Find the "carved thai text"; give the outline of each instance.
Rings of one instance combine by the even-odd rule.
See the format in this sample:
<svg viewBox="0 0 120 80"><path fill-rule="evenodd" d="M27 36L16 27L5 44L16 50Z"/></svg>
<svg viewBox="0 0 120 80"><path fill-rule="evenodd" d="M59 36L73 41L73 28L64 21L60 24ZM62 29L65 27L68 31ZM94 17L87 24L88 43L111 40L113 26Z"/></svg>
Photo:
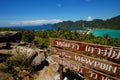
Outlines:
<svg viewBox="0 0 120 80"><path fill-rule="evenodd" d="M93 47L89 45L86 45L85 50L86 51L84 52L95 53L98 55L102 55L107 57L116 59L120 59L120 50L118 49L114 49L113 47L107 48L102 49L100 48Z"/></svg>
<svg viewBox="0 0 120 80"><path fill-rule="evenodd" d="M63 41L55 41L56 45L54 46L61 47L70 48L74 49L79 50L80 46L78 44L69 42Z"/></svg>

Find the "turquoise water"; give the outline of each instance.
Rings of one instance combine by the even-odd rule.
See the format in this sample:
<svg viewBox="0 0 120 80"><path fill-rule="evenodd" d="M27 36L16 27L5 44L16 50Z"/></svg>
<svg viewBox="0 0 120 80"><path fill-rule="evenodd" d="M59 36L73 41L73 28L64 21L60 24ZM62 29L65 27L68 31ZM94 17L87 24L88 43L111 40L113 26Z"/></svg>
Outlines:
<svg viewBox="0 0 120 80"><path fill-rule="evenodd" d="M91 30L90 33L92 33L96 36L105 36L103 35L108 34L113 38L120 38L120 30L116 30L104 29L99 29L101 30L97 29L99 30Z"/></svg>

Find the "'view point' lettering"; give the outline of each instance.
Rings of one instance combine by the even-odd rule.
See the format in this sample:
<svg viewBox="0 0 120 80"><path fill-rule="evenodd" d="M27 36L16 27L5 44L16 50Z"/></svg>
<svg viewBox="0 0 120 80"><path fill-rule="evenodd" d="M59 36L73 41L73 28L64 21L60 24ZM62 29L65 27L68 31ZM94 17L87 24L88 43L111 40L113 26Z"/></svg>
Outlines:
<svg viewBox="0 0 120 80"><path fill-rule="evenodd" d="M78 62L82 64L83 65L85 65L98 70L102 71L106 73L110 73L109 74L117 76L117 75L120 76L120 65L118 65L118 64L107 61L105 61L94 58L80 54L79 54L72 52L60 49L56 48L51 48L51 50L53 53L62 57L68 58Z"/></svg>
<svg viewBox="0 0 120 80"><path fill-rule="evenodd" d="M53 56L52 59L60 64L68 67L69 68L78 72L86 75L95 80L119 80L119 79L105 74L103 73L101 73L97 71L91 69L83 66L79 64L73 63L65 58L62 58Z"/></svg>

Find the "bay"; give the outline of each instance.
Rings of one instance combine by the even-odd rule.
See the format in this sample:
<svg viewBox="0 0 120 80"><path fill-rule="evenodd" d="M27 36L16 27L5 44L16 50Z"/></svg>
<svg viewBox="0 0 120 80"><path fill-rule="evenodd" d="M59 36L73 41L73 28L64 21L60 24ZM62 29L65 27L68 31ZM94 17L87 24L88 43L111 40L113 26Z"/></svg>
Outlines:
<svg viewBox="0 0 120 80"><path fill-rule="evenodd" d="M106 29L94 29L96 30L92 30L88 33L93 33L93 35L98 36L103 36L107 34L111 36L113 38L120 38L120 30L116 30Z"/></svg>

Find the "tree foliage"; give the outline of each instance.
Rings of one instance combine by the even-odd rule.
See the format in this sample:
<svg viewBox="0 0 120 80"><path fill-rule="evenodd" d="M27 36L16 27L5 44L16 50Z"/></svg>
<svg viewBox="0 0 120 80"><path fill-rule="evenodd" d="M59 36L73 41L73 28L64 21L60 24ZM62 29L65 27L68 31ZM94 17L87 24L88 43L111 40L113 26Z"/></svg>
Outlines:
<svg viewBox="0 0 120 80"><path fill-rule="evenodd" d="M43 47L47 47L49 44L49 38L57 38L70 40L79 41L85 42L98 44L107 45L116 46L120 46L120 39L118 39L110 37L111 36L107 34L103 36L95 37L92 33L88 34L84 34L76 32L77 31L72 31L60 28L56 29L58 30L51 30L41 31L35 32L35 36L34 41L39 44L43 46Z"/></svg>
<svg viewBox="0 0 120 80"><path fill-rule="evenodd" d="M21 38L22 41L30 43L34 38L34 35L32 31L25 31L23 32L22 33L22 40Z"/></svg>
<svg viewBox="0 0 120 80"><path fill-rule="evenodd" d="M73 22L71 21L65 21L58 23L52 25L55 26L63 28L76 27L84 27L94 29L95 28L99 28L99 29L103 28L116 29L120 29L120 16L118 16L105 20L99 19L95 19L91 21L80 20L78 21Z"/></svg>

